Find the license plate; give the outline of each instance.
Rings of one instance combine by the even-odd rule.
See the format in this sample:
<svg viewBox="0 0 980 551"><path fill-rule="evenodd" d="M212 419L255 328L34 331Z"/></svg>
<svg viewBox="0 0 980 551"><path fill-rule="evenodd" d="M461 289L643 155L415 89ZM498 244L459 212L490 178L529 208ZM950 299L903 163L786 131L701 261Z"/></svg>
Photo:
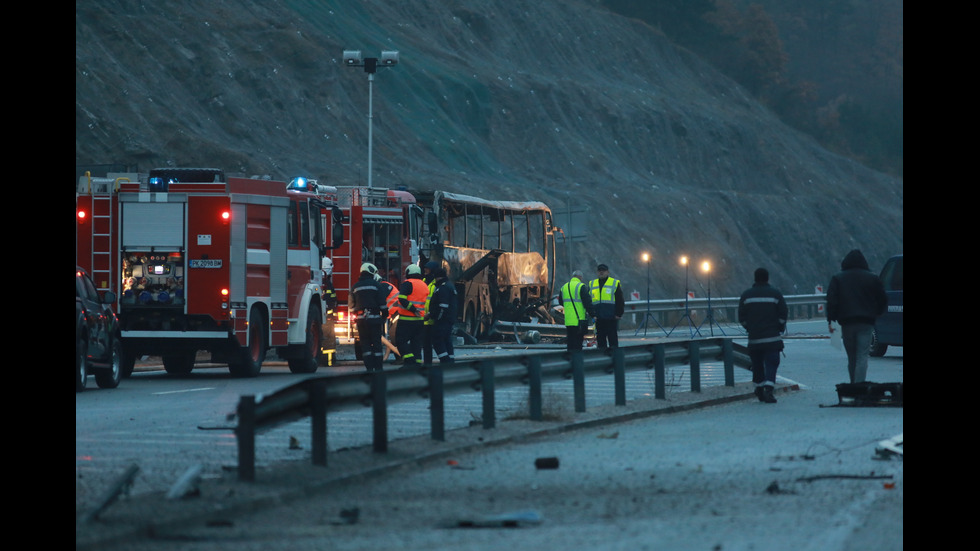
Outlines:
<svg viewBox="0 0 980 551"><path fill-rule="evenodd" d="M191 268L222 268L222 259L191 259L189 263Z"/></svg>

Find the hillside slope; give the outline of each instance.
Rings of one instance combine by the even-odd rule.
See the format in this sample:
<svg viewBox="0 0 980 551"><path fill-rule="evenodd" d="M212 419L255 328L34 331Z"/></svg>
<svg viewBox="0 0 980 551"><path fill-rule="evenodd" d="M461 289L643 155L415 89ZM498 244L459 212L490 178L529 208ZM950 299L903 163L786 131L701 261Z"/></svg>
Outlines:
<svg viewBox="0 0 980 551"><path fill-rule="evenodd" d="M588 240L560 245L560 279L577 267L591 275L596 261L607 262L627 288L645 294L646 268L639 259L642 251L652 251L652 298L682 297L685 273L676 260L681 254L712 260L711 293L717 296L736 295L749 284L755 266L769 266L773 283L789 294L811 293L816 284L825 284L849 248L862 248L875 268L903 248L903 182L829 153L808 138L788 128L734 84L645 25L607 13L593 0L534 1L486 0L349 0L252 2L219 0L178 4L119 0L76 3L76 165L123 163L144 171L157 166L215 166L229 173L288 179L301 174L335 185L365 185L367 168L368 75L340 64L343 49L362 49L367 57L388 49L400 50L401 64L378 72L373 85L374 186L443 189L492 198L542 200L552 206L564 226L568 209L586 211L585 221L568 232L588 235Z"/></svg>

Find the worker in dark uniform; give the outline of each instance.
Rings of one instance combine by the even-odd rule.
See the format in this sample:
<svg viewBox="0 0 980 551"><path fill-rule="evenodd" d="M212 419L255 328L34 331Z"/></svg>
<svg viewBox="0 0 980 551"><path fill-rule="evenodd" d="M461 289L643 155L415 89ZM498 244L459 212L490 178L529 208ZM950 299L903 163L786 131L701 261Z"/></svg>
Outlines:
<svg viewBox="0 0 980 551"><path fill-rule="evenodd" d="M422 348L422 360L423 366L433 365L433 330L435 322L431 317L426 317L423 323ZM426 312L429 312L429 306L435 287L436 271L440 269L439 263L432 261L428 261L423 267L423 280L426 284L428 288L428 295L426 301Z"/></svg>
<svg viewBox="0 0 980 551"><path fill-rule="evenodd" d="M435 272L435 277L433 281L433 292L431 296L426 316L428 320L432 320L432 346L441 365L454 363L453 329L458 315L458 300L455 286L449 279L443 267L436 267Z"/></svg>
<svg viewBox="0 0 980 551"><path fill-rule="evenodd" d="M618 324L625 311L625 300L621 284L619 280L610 276L609 269L606 264L598 264L597 269L597 278L590 281L589 286L591 300L596 319L595 324L598 350L612 350L618 347Z"/></svg>
<svg viewBox="0 0 980 551"><path fill-rule="evenodd" d="M748 333L747 346L752 365L753 381L755 385L755 393L759 400L766 403L777 403L773 393L777 370L780 363L780 353L784 347L781 335L785 332L788 315L788 308L784 298L780 291L769 284L769 272L764 268L757 268L754 273L754 284L741 295L738 306L738 320Z"/></svg>
<svg viewBox="0 0 980 551"><path fill-rule="evenodd" d="M361 266L359 279L352 286L350 294L350 310L356 317L356 322L362 349L363 362L368 371L383 371L383 351L381 338L383 334L385 320L388 316L388 310L385 300L385 291L374 277L377 272L377 268L373 264L365 263Z"/></svg>

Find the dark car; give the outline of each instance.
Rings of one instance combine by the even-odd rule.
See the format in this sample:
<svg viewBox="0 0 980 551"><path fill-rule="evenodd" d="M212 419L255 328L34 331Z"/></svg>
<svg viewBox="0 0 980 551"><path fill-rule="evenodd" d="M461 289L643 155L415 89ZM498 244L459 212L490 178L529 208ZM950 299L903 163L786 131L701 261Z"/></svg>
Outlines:
<svg viewBox="0 0 980 551"><path fill-rule="evenodd" d="M122 349L118 320L110 305L115 299L115 294L110 291L100 295L88 273L80 267L76 267L76 393L85 390L89 373L94 374L96 382L100 388L117 388L122 377Z"/></svg>
<svg viewBox="0 0 980 551"><path fill-rule="evenodd" d="M888 346L903 346L903 255L897 255L890 258L885 264L880 274L883 283L888 297L888 307L886 313L877 318L874 329L870 354L874 356L884 356Z"/></svg>

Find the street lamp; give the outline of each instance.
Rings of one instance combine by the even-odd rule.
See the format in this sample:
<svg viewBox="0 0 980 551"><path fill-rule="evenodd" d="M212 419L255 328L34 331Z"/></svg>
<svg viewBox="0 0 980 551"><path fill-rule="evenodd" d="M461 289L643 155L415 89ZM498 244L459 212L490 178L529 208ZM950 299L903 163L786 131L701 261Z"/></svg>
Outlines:
<svg viewBox="0 0 980 551"><path fill-rule="evenodd" d="M708 322L710 334L713 336L713 327L714 323L713 318L713 312L711 304L711 265L709 261L706 260L701 263L702 270L707 276L708 285L707 292L707 314L706 321Z"/></svg>
<svg viewBox="0 0 980 551"><path fill-rule="evenodd" d="M399 51L382 51L380 58L370 57L364 58L360 50L343 50L343 63L349 67L364 67L364 72L368 73L369 90L368 133L368 189L373 187L372 181L373 125L373 86L374 76L379 65L383 67L391 67L397 64L399 60Z"/></svg>
<svg viewBox="0 0 980 551"><path fill-rule="evenodd" d="M651 278L650 274L651 260L651 255L645 251L641 256L642 261L647 264L647 302L646 313L641 324L637 328L634 334L634 336L639 333L639 329L642 327L644 331L644 337L647 333L647 324L649 319L653 319L660 329L667 333L663 327L652 314L651 309L651 299L650 286Z"/></svg>
<svg viewBox="0 0 980 551"><path fill-rule="evenodd" d="M642 255L642 259L645 264L646 262L647 270L647 287L646 291L647 301L646 316L651 316L650 307L650 257L649 253L644 252ZM644 318L644 336L647 336L646 318Z"/></svg>
<svg viewBox="0 0 980 551"><path fill-rule="evenodd" d="M685 291L684 295L685 301L685 307L684 314L677 322L671 330L671 333L683 319L687 318L690 335L692 338L695 332L690 312L689 303L690 292L689 289L689 258L685 255L680 256L680 263L685 269Z"/></svg>

